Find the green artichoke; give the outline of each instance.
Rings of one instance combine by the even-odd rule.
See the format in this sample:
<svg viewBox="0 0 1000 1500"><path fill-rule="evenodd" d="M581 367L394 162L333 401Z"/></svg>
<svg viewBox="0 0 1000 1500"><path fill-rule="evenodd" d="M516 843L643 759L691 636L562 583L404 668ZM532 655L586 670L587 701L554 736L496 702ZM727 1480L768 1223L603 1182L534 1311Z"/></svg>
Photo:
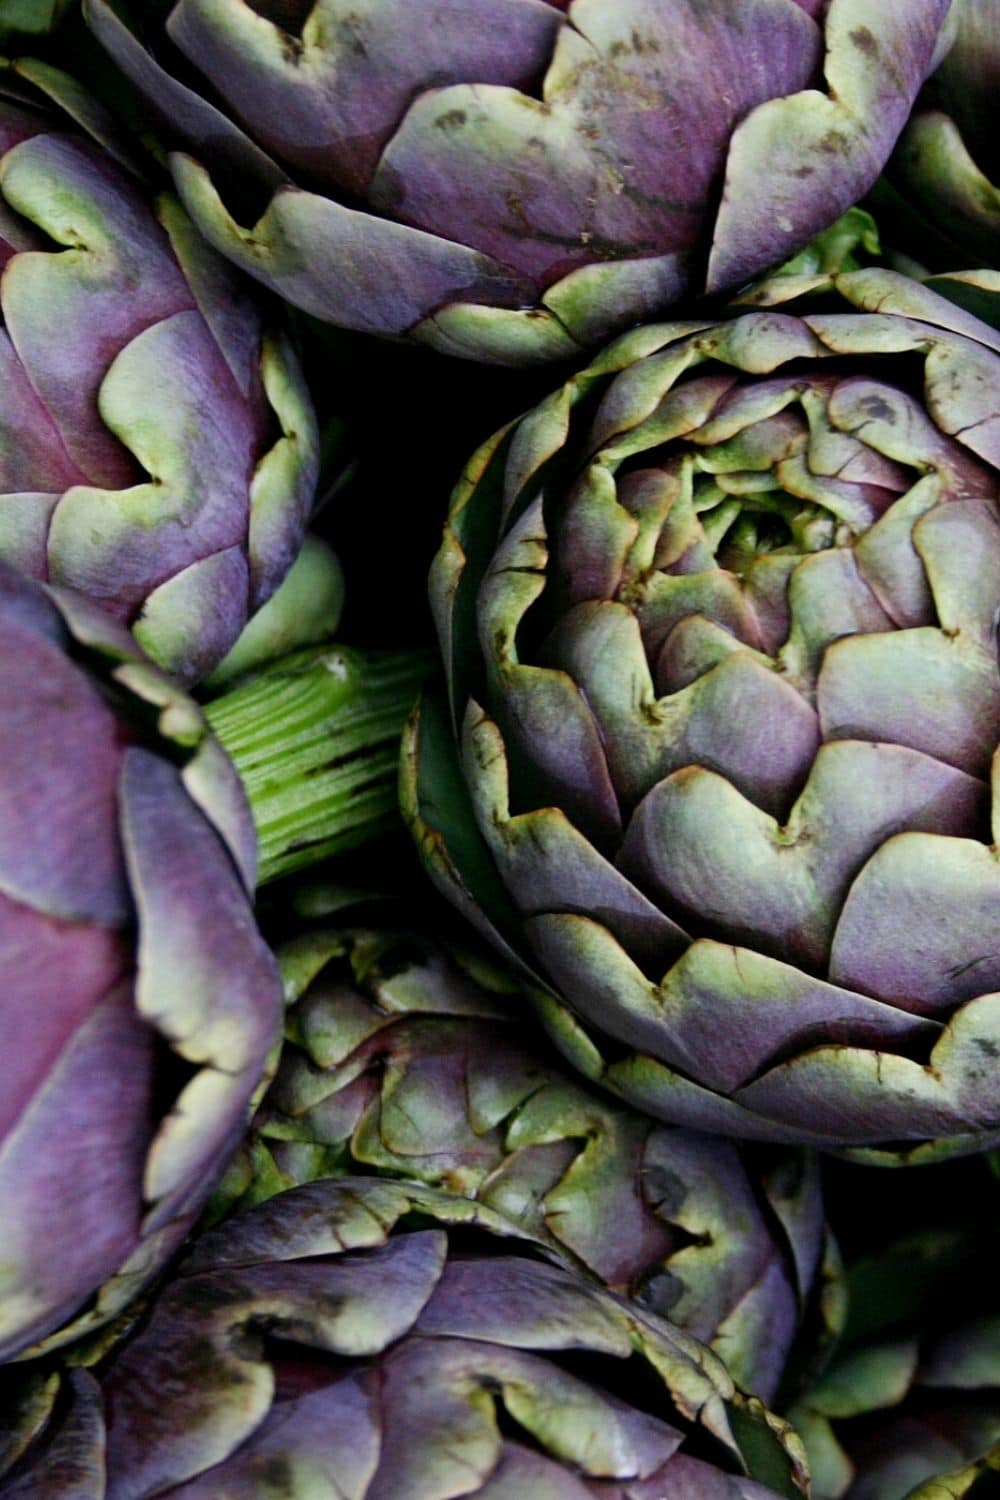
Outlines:
<svg viewBox="0 0 1000 1500"><path fill-rule="evenodd" d="M442 1500L462 1496L494 1500L770 1500L807 1491L800 1444L788 1426L736 1391L720 1362L693 1339L575 1273L484 1206L412 1185L354 1179L295 1188L203 1235L131 1335L93 1371L71 1374L58 1398L58 1379L35 1378L9 1403L2 1499L44 1495L52 1500L248 1500L249 1496L291 1500L334 1495L357 1500Z"/></svg>
<svg viewBox="0 0 1000 1500"><path fill-rule="evenodd" d="M4 0L0 10L0 45L6 45L12 37L43 37L54 31L66 14L74 0Z"/></svg>
<svg viewBox="0 0 1000 1500"><path fill-rule="evenodd" d="M1000 1311L993 1283L1000 1244L994 1223L925 1230L858 1260L848 1270L848 1318L842 1346L819 1381L789 1413L809 1450L815 1500L947 1500L966 1491L946 1488L946 1477L970 1464L970 1476L993 1471L1000 1448Z"/></svg>
<svg viewBox="0 0 1000 1500"><path fill-rule="evenodd" d="M799 249L871 188L943 46L947 0L616 0L207 0L175 0L150 17L146 4L87 0L86 11L98 39L158 114L179 192L208 240L243 268L300 308L345 328L410 337L450 354L515 366L570 357L622 328L658 314L681 298L741 284Z"/></svg>
<svg viewBox="0 0 1000 1500"><path fill-rule="evenodd" d="M512 981L477 955L455 956L439 943L417 933L322 929L300 935L277 949L289 1007L281 1065L258 1112L250 1141L220 1189L220 1204L257 1202L283 1188L348 1172L377 1172L476 1198L589 1269L613 1289L675 1322L714 1349L743 1388L771 1401L806 1313L818 1312L825 1237L817 1164L807 1153L742 1153L731 1143L656 1124L574 1080L540 1037L524 1035L524 1002Z"/></svg>
<svg viewBox="0 0 1000 1500"><path fill-rule="evenodd" d="M187 686L205 677L223 660L256 610L272 595L296 559L313 501L319 454L315 418L294 353L281 333L266 329L262 309L246 284L201 239L175 197L154 198L103 110L64 74L38 61L0 62L0 558L39 580L79 590L132 628L145 652Z"/></svg>
<svg viewBox="0 0 1000 1500"><path fill-rule="evenodd" d="M997 106L1000 95L1000 0L955 0L952 15L958 38L925 89L889 163L875 198L893 229L892 242L908 259L937 270L952 271L971 265L1000 268L1000 156L996 128Z"/></svg>
<svg viewBox="0 0 1000 1500"><path fill-rule="evenodd" d="M663 1120L738 1137L852 1148L887 1161L977 1150L1000 1138L1000 876L995 849L1000 726L998 484L1000 461L1000 340L992 328L896 272L868 270L824 278L780 276L752 293L758 309L720 322L676 322L634 331L477 453L457 489L431 590L450 689L451 719L429 701L408 732L402 783L407 814L434 880L528 975L551 1035L584 1072Z"/></svg>

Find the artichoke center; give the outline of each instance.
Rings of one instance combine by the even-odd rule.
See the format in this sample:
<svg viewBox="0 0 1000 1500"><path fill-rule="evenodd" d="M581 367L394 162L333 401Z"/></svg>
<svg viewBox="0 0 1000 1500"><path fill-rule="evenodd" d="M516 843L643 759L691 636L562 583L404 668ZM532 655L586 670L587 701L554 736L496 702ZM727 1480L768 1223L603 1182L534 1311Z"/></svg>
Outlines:
<svg viewBox="0 0 1000 1500"><path fill-rule="evenodd" d="M801 555L850 545L854 538L852 529L825 507L770 486L736 495L718 485L713 476L705 476L703 482L695 484L693 500L706 542L720 567L742 577L759 557L776 554Z"/></svg>

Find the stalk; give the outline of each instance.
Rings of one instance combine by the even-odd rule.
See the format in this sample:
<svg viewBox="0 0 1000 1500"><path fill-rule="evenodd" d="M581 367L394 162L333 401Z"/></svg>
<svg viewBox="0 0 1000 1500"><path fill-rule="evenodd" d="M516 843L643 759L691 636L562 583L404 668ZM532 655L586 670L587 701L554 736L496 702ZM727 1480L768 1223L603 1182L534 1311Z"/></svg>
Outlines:
<svg viewBox="0 0 1000 1500"><path fill-rule="evenodd" d="M399 744L403 725L429 669L429 658L422 652L363 652L335 645L304 648L251 676L204 706L207 719L241 773L259 838L259 885L354 847L391 828L398 817L397 783Z"/></svg>

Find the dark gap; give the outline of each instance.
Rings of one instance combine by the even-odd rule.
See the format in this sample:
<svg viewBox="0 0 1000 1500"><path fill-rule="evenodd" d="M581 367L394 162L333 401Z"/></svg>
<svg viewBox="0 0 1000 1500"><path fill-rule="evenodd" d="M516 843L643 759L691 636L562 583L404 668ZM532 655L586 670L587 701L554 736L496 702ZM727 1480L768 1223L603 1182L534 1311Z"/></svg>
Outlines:
<svg viewBox="0 0 1000 1500"><path fill-rule="evenodd" d="M332 1351L297 1341L293 1336L284 1336L280 1330L280 1320L269 1326L267 1318L254 1320L250 1327L262 1338L264 1360L273 1370L275 1378L274 1405L295 1400L336 1384L346 1376L358 1374L364 1367L364 1362L354 1357L339 1355Z"/></svg>
<svg viewBox="0 0 1000 1500"><path fill-rule="evenodd" d="M712 1464L729 1473L733 1471L732 1455L723 1444L702 1428L692 1425L670 1402L669 1391L650 1363L638 1354L625 1359L585 1350L574 1349L560 1352L548 1352L544 1355L550 1363L576 1378L613 1396L685 1433L682 1451L686 1454Z"/></svg>
<svg viewBox="0 0 1000 1500"><path fill-rule="evenodd" d="M845 1161L833 1155L823 1159L824 1191L830 1225L849 1264L864 1254L883 1251L899 1239L925 1231L944 1232L952 1244L958 1236L969 1236L969 1245L982 1244L982 1254L1000 1264L1000 1233L995 1222L995 1179L988 1155L972 1155L952 1161L927 1164L915 1172L887 1170L884 1166ZM864 1204L864 1213L858 1213L858 1203Z"/></svg>
<svg viewBox="0 0 1000 1500"><path fill-rule="evenodd" d="M670 1243L663 1255L635 1276L624 1290L624 1294L641 1306L662 1317L672 1318L673 1309L685 1290L684 1280L671 1271L669 1261L679 1252L693 1246L703 1247L711 1242L711 1234L695 1234L678 1223L676 1217L688 1195L687 1186L680 1175L666 1166L650 1166L644 1163L639 1169L643 1199L655 1219L669 1231Z"/></svg>
<svg viewBox="0 0 1000 1500"><path fill-rule="evenodd" d="M181 1056L157 1031L153 1067L149 1124L150 1140L155 1135L161 1124L171 1112L185 1088L203 1069L203 1065L190 1062Z"/></svg>
<svg viewBox="0 0 1000 1500"><path fill-rule="evenodd" d="M820 1021L810 1027L798 1030L788 1042L765 1058L753 1075L745 1080L745 1088L774 1069L815 1047L838 1046L884 1052L927 1066L933 1049L941 1037L938 1028L929 1025L926 1032L918 1031L907 1037L883 1038L876 1027L862 1022L846 1022Z"/></svg>
<svg viewBox="0 0 1000 1500"><path fill-rule="evenodd" d="M404 1233L443 1229L447 1232L449 1261L481 1260L488 1259L502 1266L502 1262L512 1259L537 1261L552 1266L552 1256L529 1240L515 1239L504 1241L491 1231L469 1224L448 1224L433 1214L414 1206L396 1221L394 1238Z"/></svg>
<svg viewBox="0 0 1000 1500"><path fill-rule="evenodd" d="M191 759L195 749L165 737L158 725L164 708L137 696L114 680L110 675L108 658L98 649L88 647L72 635L64 647L64 655L83 670L93 686L114 714L121 742L150 752L182 770Z"/></svg>
<svg viewBox="0 0 1000 1500"><path fill-rule="evenodd" d="M415 935L403 934L393 938L391 945L382 948L372 962L366 965L363 973L359 973L352 951L350 967L354 983L363 988L375 1002L379 1003L372 981L378 982L387 981L425 963L431 950L429 945L421 942Z"/></svg>
<svg viewBox="0 0 1000 1500"><path fill-rule="evenodd" d="M358 467L341 496L321 514L317 528L336 549L350 581L341 633L343 639L362 638L373 648L389 648L433 637L427 602L427 570L439 545L450 493L475 448L506 422L533 406L559 378L559 372L525 371L469 364L419 347L337 330L296 314L304 344L305 368L324 428L335 416L345 421ZM476 578L488 563L495 535L484 525L485 540L470 558L469 573ZM457 602L464 627L466 614L475 610L474 590L470 585ZM388 545L372 547L371 515L378 514ZM477 677L472 684L482 701L482 685Z"/></svg>
<svg viewBox="0 0 1000 1500"><path fill-rule="evenodd" d="M58 1351L54 1356L32 1361L30 1365L16 1364L0 1371L0 1407L5 1419L4 1450L0 1460L9 1462L10 1447L20 1437L19 1418L30 1411L31 1399L37 1395L43 1379L55 1372L61 1373ZM16 1488L19 1480L23 1485L26 1479L48 1474L52 1462L47 1457L53 1444L58 1442L66 1423L73 1420L75 1403L69 1382L62 1378L51 1411L40 1428L27 1443L21 1458L2 1474L3 1490Z"/></svg>
<svg viewBox="0 0 1000 1500"><path fill-rule="evenodd" d="M418 925L426 908L433 912L439 899L430 887L424 891L426 879L413 841L404 828L387 832L358 849L330 857L316 867L291 874L264 887L257 896L257 921L271 947L302 933L335 925L367 926Z"/></svg>
<svg viewBox="0 0 1000 1500"><path fill-rule="evenodd" d="M636 1355L624 1361L611 1356L575 1349L561 1354L539 1349L526 1351L587 1385L628 1404L687 1434L681 1449L684 1453L711 1463L728 1473L733 1473L732 1455L726 1447L699 1427L690 1428L685 1418L671 1406L667 1388L648 1363ZM493 1395L496 1425L503 1439L555 1457L534 1434L520 1424L504 1404L502 1384L487 1375L478 1383Z"/></svg>
<svg viewBox="0 0 1000 1500"><path fill-rule="evenodd" d="M317 0L244 0L248 7L259 15L270 21L293 37L300 38L306 22L315 6Z"/></svg>

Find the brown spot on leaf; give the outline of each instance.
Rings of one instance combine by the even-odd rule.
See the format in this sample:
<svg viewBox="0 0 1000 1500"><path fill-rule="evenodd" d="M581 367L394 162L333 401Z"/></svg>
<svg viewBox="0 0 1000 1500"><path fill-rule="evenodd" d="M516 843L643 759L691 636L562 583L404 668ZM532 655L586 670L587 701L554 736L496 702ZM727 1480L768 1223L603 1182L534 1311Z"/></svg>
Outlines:
<svg viewBox="0 0 1000 1500"><path fill-rule="evenodd" d="M607 55L610 60L614 60L629 54L639 57L646 55L655 55L663 49L660 40L654 35L643 36L639 31L633 29L628 40L620 40L613 43L607 48Z"/></svg>
<svg viewBox="0 0 1000 1500"><path fill-rule="evenodd" d="M862 26L852 30L849 34L849 38L856 48L872 58L879 53L879 45L877 39L868 27Z"/></svg>
<svg viewBox="0 0 1000 1500"><path fill-rule="evenodd" d="M467 114L465 110L459 109L448 110L437 118L435 122L437 127L446 130L459 129L467 123Z"/></svg>
<svg viewBox="0 0 1000 1500"><path fill-rule="evenodd" d="M861 405L869 418L883 421L892 426L895 421L895 412L893 406L881 397L873 395L865 398Z"/></svg>

